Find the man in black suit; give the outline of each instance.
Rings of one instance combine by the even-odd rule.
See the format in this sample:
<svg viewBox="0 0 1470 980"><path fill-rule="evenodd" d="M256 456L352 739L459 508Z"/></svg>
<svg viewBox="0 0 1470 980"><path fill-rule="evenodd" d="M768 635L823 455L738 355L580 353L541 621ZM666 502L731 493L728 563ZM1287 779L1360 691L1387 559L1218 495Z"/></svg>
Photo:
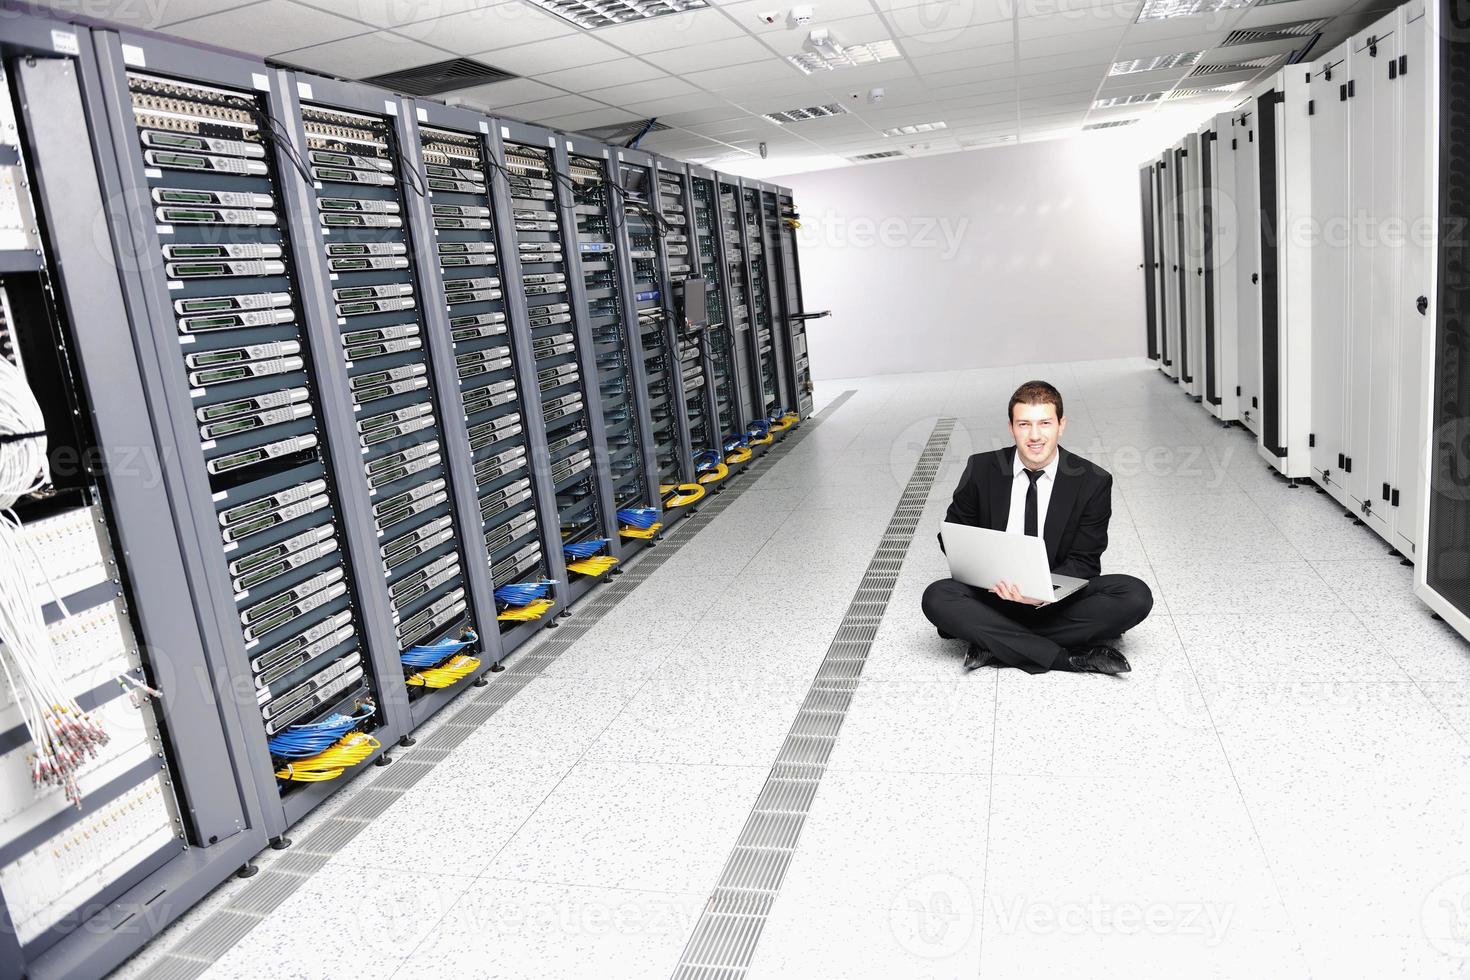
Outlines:
<svg viewBox="0 0 1470 980"><path fill-rule="evenodd" d="M1039 673L1054 669L1119 675L1132 669L1119 651L1100 642L1117 637L1146 618L1154 601L1146 583L1129 575L1101 575L1100 557L1107 547L1112 477L1105 469L1058 446L1066 425L1061 396L1050 383L1032 380L1015 391L1008 408L1015 447L971 456L945 518L949 522L1044 537L1052 573L1089 580L1087 586L1058 602L1045 604L1022 596L1012 583L1002 581L988 591L947 578L930 584L922 599L923 612L945 638L960 638L969 644L966 669L993 663Z"/></svg>

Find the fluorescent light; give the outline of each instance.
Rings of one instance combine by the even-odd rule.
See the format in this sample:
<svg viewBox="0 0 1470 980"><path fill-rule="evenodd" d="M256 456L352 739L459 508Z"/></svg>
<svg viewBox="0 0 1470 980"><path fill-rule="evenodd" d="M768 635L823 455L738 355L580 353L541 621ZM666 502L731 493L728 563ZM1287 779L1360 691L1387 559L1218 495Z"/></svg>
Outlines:
<svg viewBox="0 0 1470 980"><path fill-rule="evenodd" d="M1109 76L1124 75L1156 70L1188 67L1196 64L1204 52L1200 51L1189 52L1118 62L1113 64L1109 72Z"/></svg>
<svg viewBox="0 0 1470 980"><path fill-rule="evenodd" d="M858 155L850 158L855 161L865 161L898 157L902 156L901 151L889 150Z"/></svg>
<svg viewBox="0 0 1470 980"><path fill-rule="evenodd" d="M1121 119L1087 124L1082 127L1084 131L1119 127L1133 124L1139 122L1138 118L1133 118Z"/></svg>
<svg viewBox="0 0 1470 980"><path fill-rule="evenodd" d="M1214 13L1224 10L1237 9L1247 6L1252 0L1145 0L1137 19L1139 23L1155 20Z"/></svg>
<svg viewBox="0 0 1470 980"><path fill-rule="evenodd" d="M799 54L788 56L787 60L805 74L812 74L816 72L877 63L897 59L900 55L895 43L887 39L848 45L843 45L826 30L811 31L805 46L808 50Z"/></svg>
<svg viewBox="0 0 1470 980"><path fill-rule="evenodd" d="M763 118L778 124L783 124L824 117L846 114L848 110L841 103L833 103L824 105L802 108L798 108L765 114Z"/></svg>
<svg viewBox="0 0 1470 980"><path fill-rule="evenodd" d="M530 3L560 18L585 29L592 30L708 7L707 0L526 0Z"/></svg>
<svg viewBox="0 0 1470 980"><path fill-rule="evenodd" d="M1094 101L1092 109L1100 109L1158 101L1164 96L1164 92L1154 92L1150 93L1103 98Z"/></svg>
<svg viewBox="0 0 1470 980"><path fill-rule="evenodd" d="M883 136L888 137L906 136L946 129L948 125L942 121L914 124L887 129L883 130Z"/></svg>

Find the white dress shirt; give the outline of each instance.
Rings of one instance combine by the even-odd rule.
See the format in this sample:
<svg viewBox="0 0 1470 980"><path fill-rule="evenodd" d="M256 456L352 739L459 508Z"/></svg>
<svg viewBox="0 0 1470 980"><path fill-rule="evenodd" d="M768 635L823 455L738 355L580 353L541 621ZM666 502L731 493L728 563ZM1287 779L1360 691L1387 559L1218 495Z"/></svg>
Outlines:
<svg viewBox="0 0 1470 980"><path fill-rule="evenodd" d="M1006 529L1007 533L1023 534L1025 529L1025 503L1030 480L1025 474L1025 468L1019 449L1014 456L1013 477L1009 515ZM1043 475L1037 479L1037 526L1038 536L1043 536L1049 502L1054 484L1060 454L1059 450L1043 469Z"/></svg>

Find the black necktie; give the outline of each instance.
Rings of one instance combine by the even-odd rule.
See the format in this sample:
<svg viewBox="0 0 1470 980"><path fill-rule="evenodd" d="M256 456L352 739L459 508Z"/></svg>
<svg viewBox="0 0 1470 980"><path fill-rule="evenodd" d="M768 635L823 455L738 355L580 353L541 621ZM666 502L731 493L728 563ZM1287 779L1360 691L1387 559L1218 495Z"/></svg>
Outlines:
<svg viewBox="0 0 1470 980"><path fill-rule="evenodd" d="M1026 492L1024 519L1024 534L1030 536L1038 536L1038 500L1037 483L1040 477L1044 474L1045 470L1032 470L1028 468L1022 468L1029 480L1029 485Z"/></svg>

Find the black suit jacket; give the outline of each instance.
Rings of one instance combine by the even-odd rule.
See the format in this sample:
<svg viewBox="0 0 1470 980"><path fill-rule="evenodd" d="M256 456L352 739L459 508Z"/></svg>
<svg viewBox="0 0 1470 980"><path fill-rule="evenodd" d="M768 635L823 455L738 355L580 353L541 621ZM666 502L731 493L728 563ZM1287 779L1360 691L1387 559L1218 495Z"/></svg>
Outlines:
<svg viewBox="0 0 1470 980"><path fill-rule="evenodd" d="M1059 447L1059 460L1042 533L1053 573L1089 579L1101 574L1100 558L1107 546L1107 534L1111 513L1112 475L1087 459ZM944 519L949 522L1005 531L1009 517L1016 448L1012 447L971 456Z"/></svg>

